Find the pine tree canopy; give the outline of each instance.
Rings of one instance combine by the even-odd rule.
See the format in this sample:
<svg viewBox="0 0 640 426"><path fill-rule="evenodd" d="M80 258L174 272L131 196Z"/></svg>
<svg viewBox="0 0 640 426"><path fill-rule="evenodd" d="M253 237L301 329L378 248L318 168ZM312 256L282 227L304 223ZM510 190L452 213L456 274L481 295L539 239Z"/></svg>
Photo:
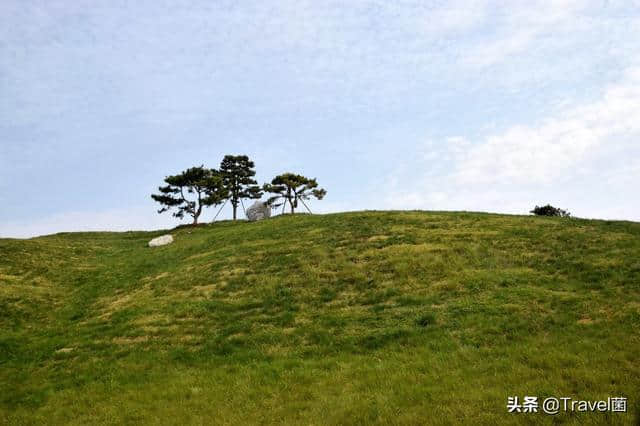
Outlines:
<svg viewBox="0 0 640 426"><path fill-rule="evenodd" d="M262 195L262 191L254 177L256 173L254 169L254 162L250 161L247 155L226 155L223 159L220 166L220 171L224 186L228 193L226 198L231 202L233 209L233 218L235 221L237 208L242 198L259 199Z"/></svg>
<svg viewBox="0 0 640 426"><path fill-rule="evenodd" d="M177 175L167 176L164 180L167 185L159 187L160 194L151 194L152 199L164 206L157 213L162 213L175 209L172 216L181 219L187 214L193 218L193 223L197 224L198 219L204 207L220 204L227 196L227 192L223 184L223 180L220 173L214 169L207 169L202 166L190 168Z"/></svg>
<svg viewBox="0 0 640 426"><path fill-rule="evenodd" d="M309 200L312 196L321 201L326 194L326 189L318 188L318 184L315 178L311 179L304 176L292 173L285 173L275 177L270 184L265 184L263 188L265 192L276 194L266 202L273 208L277 208L289 202L292 214L298 206L298 201L300 201L308 208L303 200Z"/></svg>

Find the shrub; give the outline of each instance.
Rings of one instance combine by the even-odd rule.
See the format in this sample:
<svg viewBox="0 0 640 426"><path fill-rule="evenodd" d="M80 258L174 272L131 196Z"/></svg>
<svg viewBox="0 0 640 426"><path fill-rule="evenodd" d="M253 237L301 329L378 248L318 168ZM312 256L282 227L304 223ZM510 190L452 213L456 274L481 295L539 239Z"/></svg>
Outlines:
<svg viewBox="0 0 640 426"><path fill-rule="evenodd" d="M539 216L544 216L565 217L570 217L571 214L568 211L548 205L540 207L536 205L534 209L529 213Z"/></svg>

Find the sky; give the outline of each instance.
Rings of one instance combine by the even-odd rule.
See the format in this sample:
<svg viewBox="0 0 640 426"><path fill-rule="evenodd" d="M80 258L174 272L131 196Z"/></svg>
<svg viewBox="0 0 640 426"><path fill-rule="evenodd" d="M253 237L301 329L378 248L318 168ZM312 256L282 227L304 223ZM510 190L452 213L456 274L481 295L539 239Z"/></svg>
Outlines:
<svg viewBox="0 0 640 426"><path fill-rule="evenodd" d="M2 0L0 10L0 237L27 237L64 231L159 229L181 224L149 198L166 176L197 165L217 168L224 154L247 154L255 163L260 184L287 170L314 178L329 192L324 200L311 202L311 210L320 213L370 209L466 210L526 214L535 206L549 203L585 218L640 220L640 1L607 1L462 1L310 0L254 1L74 0L60 1ZM212 221L216 208L204 212L201 221ZM228 219L231 212L227 206L221 216Z"/></svg>

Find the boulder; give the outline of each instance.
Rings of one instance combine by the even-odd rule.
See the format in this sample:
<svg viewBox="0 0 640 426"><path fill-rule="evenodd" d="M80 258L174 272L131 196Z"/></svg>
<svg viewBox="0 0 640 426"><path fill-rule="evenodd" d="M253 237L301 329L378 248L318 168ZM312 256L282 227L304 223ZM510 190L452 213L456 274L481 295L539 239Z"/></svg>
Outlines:
<svg viewBox="0 0 640 426"><path fill-rule="evenodd" d="M265 203L257 200L254 204L249 207L246 211L247 219L250 221L258 221L264 219L269 218L271 214L271 207Z"/></svg>
<svg viewBox="0 0 640 426"><path fill-rule="evenodd" d="M154 247L161 246L169 244L173 242L173 238L172 235L166 234L168 235L163 235L159 237L153 239L148 243L149 247Z"/></svg>

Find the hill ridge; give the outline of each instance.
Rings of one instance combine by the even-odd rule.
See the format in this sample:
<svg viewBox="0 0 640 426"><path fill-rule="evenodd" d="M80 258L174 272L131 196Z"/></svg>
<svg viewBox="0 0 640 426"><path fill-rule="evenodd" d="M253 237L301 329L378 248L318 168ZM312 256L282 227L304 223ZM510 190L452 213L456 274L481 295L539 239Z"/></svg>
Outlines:
<svg viewBox="0 0 640 426"><path fill-rule="evenodd" d="M640 346L640 223L457 212L369 211L324 215L283 216L255 223L231 222L171 230L176 242L164 247L146 248L148 239L167 230L114 233L64 233L26 240L0 239L0 418L5 423L161 422L171 417L187 422L256 423L306 423L321 418L328 423L415 423L429 417L435 423L462 421L494 422L504 420L507 395L550 394L595 399L613 395L638 399L640 368L636 361ZM606 420L631 422L634 412ZM578 424L581 418L567 415L565 421Z"/></svg>

